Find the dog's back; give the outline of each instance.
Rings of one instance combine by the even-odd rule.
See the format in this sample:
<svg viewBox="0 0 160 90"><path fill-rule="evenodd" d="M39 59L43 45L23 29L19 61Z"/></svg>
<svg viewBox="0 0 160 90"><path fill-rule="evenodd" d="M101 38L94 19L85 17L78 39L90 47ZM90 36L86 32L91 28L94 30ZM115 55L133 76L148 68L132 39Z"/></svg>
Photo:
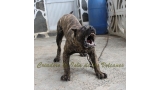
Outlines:
<svg viewBox="0 0 160 90"><path fill-rule="evenodd" d="M82 27L77 18L72 14L73 12L73 10L70 14L66 14L60 18L60 20L58 22L57 26L61 28L65 34L69 31L69 30L74 29L80 29L78 28ZM66 36L67 35L65 35L65 36Z"/></svg>

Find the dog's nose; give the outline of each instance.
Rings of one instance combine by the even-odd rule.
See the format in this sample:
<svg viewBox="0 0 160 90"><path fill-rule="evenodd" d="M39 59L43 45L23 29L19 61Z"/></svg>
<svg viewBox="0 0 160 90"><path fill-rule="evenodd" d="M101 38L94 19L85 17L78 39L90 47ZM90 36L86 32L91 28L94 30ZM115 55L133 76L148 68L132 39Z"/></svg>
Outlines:
<svg viewBox="0 0 160 90"><path fill-rule="evenodd" d="M94 28L93 30L92 28L91 32L95 32Z"/></svg>

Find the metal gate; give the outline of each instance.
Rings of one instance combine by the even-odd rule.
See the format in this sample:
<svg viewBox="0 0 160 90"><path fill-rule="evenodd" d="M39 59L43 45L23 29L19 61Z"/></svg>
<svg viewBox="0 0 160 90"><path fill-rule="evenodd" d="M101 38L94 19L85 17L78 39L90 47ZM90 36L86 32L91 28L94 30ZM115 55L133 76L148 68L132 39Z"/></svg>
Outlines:
<svg viewBox="0 0 160 90"><path fill-rule="evenodd" d="M75 12L73 13L76 17L77 15L76 3L75 1L77 0L45 0L46 13L47 17L47 23L49 31L55 31L57 28L57 24L58 20L65 14L69 14L72 10L73 11Z"/></svg>

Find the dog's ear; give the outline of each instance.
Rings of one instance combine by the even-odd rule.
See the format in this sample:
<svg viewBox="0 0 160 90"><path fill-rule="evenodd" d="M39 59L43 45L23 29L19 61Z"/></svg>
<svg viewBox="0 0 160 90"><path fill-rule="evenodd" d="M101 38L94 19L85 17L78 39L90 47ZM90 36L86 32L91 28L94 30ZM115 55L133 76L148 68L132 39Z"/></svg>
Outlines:
<svg viewBox="0 0 160 90"><path fill-rule="evenodd" d="M76 37L77 29L72 29L70 30L74 31L74 37Z"/></svg>

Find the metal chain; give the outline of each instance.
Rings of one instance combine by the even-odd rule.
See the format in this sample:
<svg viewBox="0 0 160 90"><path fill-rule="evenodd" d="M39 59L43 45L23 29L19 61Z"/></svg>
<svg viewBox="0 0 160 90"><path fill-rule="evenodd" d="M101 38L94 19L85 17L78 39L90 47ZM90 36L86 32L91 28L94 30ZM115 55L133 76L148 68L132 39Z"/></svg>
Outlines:
<svg viewBox="0 0 160 90"><path fill-rule="evenodd" d="M101 56L102 56L103 52L108 44L109 37L109 33L107 36L107 40L106 44L101 52L100 57L99 55L98 62Z"/></svg>
<svg viewBox="0 0 160 90"><path fill-rule="evenodd" d="M92 67L93 69L93 66L90 58L88 54L87 55L87 60L89 61L91 69Z"/></svg>

